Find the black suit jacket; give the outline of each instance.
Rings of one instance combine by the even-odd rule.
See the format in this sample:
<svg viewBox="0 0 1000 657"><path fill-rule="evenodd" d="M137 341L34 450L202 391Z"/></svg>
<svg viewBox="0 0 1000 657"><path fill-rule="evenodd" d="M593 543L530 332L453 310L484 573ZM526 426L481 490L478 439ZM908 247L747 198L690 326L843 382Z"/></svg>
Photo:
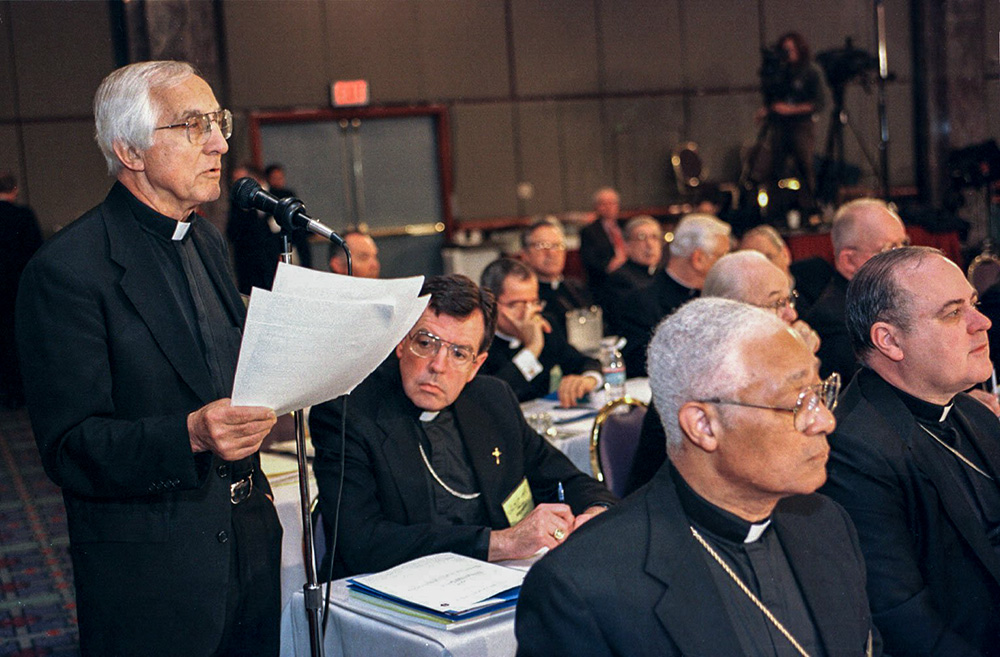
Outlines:
<svg viewBox="0 0 1000 657"><path fill-rule="evenodd" d="M657 474L651 483L609 511L593 519L532 567L522 585L515 625L519 657L671 656L725 656L742 654L736 629L728 618L722 596L743 596L737 588L719 591L702 548L692 536L667 464ZM819 636L827 655L862 655L871 627L864 587L864 566L853 527L843 509L821 495L787 497L778 504L771 518L817 627Z"/></svg>
<svg viewBox="0 0 1000 657"><path fill-rule="evenodd" d="M209 370L149 246L148 239L129 208L123 187L117 184L105 201L49 240L28 265L21 279L17 318L19 350L32 426L46 472L62 489L66 507L83 652L95 655L208 655L218 644L225 618L231 546L225 542L232 533L228 470L211 453L192 454L187 428L187 415L215 398ZM245 309L229 275L224 241L207 220L199 217L193 237L237 331L242 324ZM262 523L280 554L280 527L272 506ZM267 480L256 466L255 488L268 493Z"/></svg>
<svg viewBox="0 0 1000 657"><path fill-rule="evenodd" d="M849 381L860 367L855 357L846 325L846 295L849 281L839 273L834 272L822 293L802 319L817 332L821 339L821 344L817 356L820 360L820 375L824 379L834 372L839 372L843 381Z"/></svg>
<svg viewBox="0 0 1000 657"><path fill-rule="evenodd" d="M402 390L398 359L393 355L351 393L348 399L344 486L340 509L340 527L333 574L334 578L386 569L412 559L434 553L452 552L486 560L489 527L432 523L433 490L418 448L420 438L419 411ZM563 482L567 502L577 514L596 502L611 503L616 499L604 486L575 468L569 460L527 426L513 393L507 385L492 377L479 375L467 384L452 407L493 529L510 527L500 504L527 477L536 503L556 501L557 484ZM309 418L312 441L316 449L314 467L324 521L330 528L336 507L341 453L341 398L313 407ZM320 571L328 572L328 554ZM498 466L494 451L501 453Z"/></svg>
<svg viewBox="0 0 1000 657"><path fill-rule="evenodd" d="M557 287L553 287L552 283L539 281L539 298L547 304L543 314L553 326L558 326L565 334L566 330L566 313L574 309L591 307L594 302L587 288L581 283L572 279L562 279Z"/></svg>
<svg viewBox="0 0 1000 657"><path fill-rule="evenodd" d="M855 522L868 568L868 591L874 618L884 638L887 652L894 655L1000 655L1000 562L961 490L943 463L949 457L919 428L912 414L882 377L863 367L845 390L835 414L839 424L829 440L832 448L828 482L822 490L843 504ZM962 423L986 461L988 473L1000 478L1000 423L984 405L960 393L951 412Z"/></svg>
<svg viewBox="0 0 1000 657"><path fill-rule="evenodd" d="M608 275L606 269L609 263L614 256L614 247L603 227L602 220L598 218L583 228L580 232L580 258L586 276L588 288L599 305L604 305L603 293ZM618 221L620 228L623 222Z"/></svg>
<svg viewBox="0 0 1000 657"><path fill-rule="evenodd" d="M550 391L551 370L558 365L563 374L580 374L586 371L602 372L600 362L583 354L569 344L562 332L554 326L553 331L545 336L545 343L538 359L544 370L528 381L512 360L524 346L513 348L510 342L500 337L495 337L490 347L488 357L480 370L479 375L490 375L502 379L512 387L519 401L526 401L546 396Z"/></svg>

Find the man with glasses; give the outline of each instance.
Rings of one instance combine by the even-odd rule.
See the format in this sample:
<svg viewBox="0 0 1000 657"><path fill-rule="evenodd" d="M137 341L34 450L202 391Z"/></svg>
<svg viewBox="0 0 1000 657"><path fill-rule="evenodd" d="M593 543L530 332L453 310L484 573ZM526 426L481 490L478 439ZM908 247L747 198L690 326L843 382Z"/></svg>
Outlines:
<svg viewBox="0 0 1000 657"><path fill-rule="evenodd" d="M584 355L569 343L564 333L549 323L541 314L545 304L539 298L539 284L533 272L525 265L517 260L502 258L489 264L481 274L481 286L495 295L498 309L496 336L489 350L489 357L482 369L483 373L497 377L507 382L522 402L545 396L554 391L558 393L561 406L568 408L576 405L577 401L603 383L599 361Z"/></svg>
<svg viewBox="0 0 1000 657"><path fill-rule="evenodd" d="M221 158L227 151L233 116L221 108L208 84L185 62L134 63L109 74L95 94L96 138L116 182L104 201L50 240L26 268L18 297L17 330L32 426L47 474L62 488L67 514L83 655L277 655L279 634L281 529L256 452L277 419L270 408L232 406L229 401L246 310L232 281L223 237L196 209L220 196Z"/></svg>
<svg viewBox="0 0 1000 657"><path fill-rule="evenodd" d="M539 282L539 297L546 305L544 315L553 325L557 325L565 334L566 328L566 313L575 309L588 308L595 303L588 289L580 282L563 276L566 262L566 248L565 237L562 225L555 217L546 217L535 222L523 231L521 238L522 249L521 258L535 273Z"/></svg>
<svg viewBox="0 0 1000 657"><path fill-rule="evenodd" d="M386 569L417 557L448 551L490 561L525 558L544 547L555 548L578 527L615 501L606 487L576 469L567 458L528 427L510 387L493 377L476 376L486 359L497 319L493 296L462 275L428 278L420 294L430 294L430 303L408 336L401 341L392 355L348 396L345 437L341 435L341 398L313 407L309 424L316 453L314 465L324 523L331 528L339 507L339 530L334 563L327 553L321 567L321 577L340 577ZM344 463L342 496L339 491L342 459Z"/></svg>
<svg viewBox="0 0 1000 657"><path fill-rule="evenodd" d="M731 227L712 215L696 213L684 216L674 230L667 266L657 271L649 287L618 294L609 294L605 307L606 324L615 328L615 332L627 339L623 352L627 372L630 377L646 376L646 350L653 332L660 321L686 302L698 296L709 271L716 261L729 251Z"/></svg>
<svg viewBox="0 0 1000 657"><path fill-rule="evenodd" d="M795 307L796 297L789 278L762 254L755 251L740 251L725 255L714 265L707 276L702 293L702 297L718 297L749 304L773 313L798 333L813 354L819 349L819 337L805 323L798 319ZM654 402L649 408L644 419L634 461L627 480L625 492L629 494L651 480L666 458L665 437Z"/></svg>
<svg viewBox="0 0 1000 657"><path fill-rule="evenodd" d="M648 287L663 264L662 260L664 240L662 228L657 220L648 215L639 215L629 220L625 225L624 234L628 260L617 270L609 276L608 285L611 294L620 294L633 290Z"/></svg>
<svg viewBox="0 0 1000 657"><path fill-rule="evenodd" d="M819 380L817 359L799 337L771 312L723 299L695 299L660 323L649 349L650 386L662 418L669 458L649 484L575 534L565 545L532 566L521 589L515 626L519 656L708 655L860 655L879 653L865 596L865 568L852 524L842 508L814 492L824 481L839 379Z"/></svg>
<svg viewBox="0 0 1000 657"><path fill-rule="evenodd" d="M936 249L911 247L876 255L857 271L847 291L846 312L851 342L863 366L845 390L837 413L838 429L831 437L830 478L823 491L843 504L855 522L868 570L868 594L874 618L885 639L886 651L894 655L1000 655L1000 466L1000 424L988 409L962 391L991 377L991 366L987 334L991 322L977 310L978 297L959 268Z"/></svg>
<svg viewBox="0 0 1000 657"><path fill-rule="evenodd" d="M833 246L835 271L815 302L803 319L817 331L823 343L818 353L823 376L837 371L848 381L859 368L847 331L845 308L846 293L849 282L861 266L875 254L910 244L903 223L897 213L882 200L870 198L862 198L847 203L839 208L834 217L831 235Z"/></svg>

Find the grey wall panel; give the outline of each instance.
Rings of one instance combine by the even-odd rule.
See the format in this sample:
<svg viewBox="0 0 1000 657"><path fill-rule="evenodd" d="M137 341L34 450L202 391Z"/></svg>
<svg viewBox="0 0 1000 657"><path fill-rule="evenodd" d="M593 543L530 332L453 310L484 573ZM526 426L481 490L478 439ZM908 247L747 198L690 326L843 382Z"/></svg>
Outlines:
<svg viewBox="0 0 1000 657"><path fill-rule="evenodd" d="M541 95L595 93L599 91L595 14L593 3L576 0L511 0L513 19L513 44L516 73L516 92L520 95Z"/></svg>
<svg viewBox="0 0 1000 657"><path fill-rule="evenodd" d="M988 115L986 119L989 123L989 129L991 138L996 139L1000 142L1000 81L993 79L986 82Z"/></svg>
<svg viewBox="0 0 1000 657"><path fill-rule="evenodd" d="M760 64L757 3L744 2L736 3L729 0L688 0L681 6L683 62L686 86L701 88L739 87L757 84L757 70Z"/></svg>
<svg viewBox="0 0 1000 657"><path fill-rule="evenodd" d="M985 31L984 46L985 49L984 56L987 60L997 63L1000 56L1000 3L992 0L988 0L984 3L986 7L986 14L983 27ZM998 68L995 64L992 68L994 75L998 73Z"/></svg>
<svg viewBox="0 0 1000 657"><path fill-rule="evenodd" d="M655 90L683 87L682 46L679 0L598 0L599 22L604 63L604 89L609 92Z"/></svg>
<svg viewBox="0 0 1000 657"><path fill-rule="evenodd" d="M517 215L518 210L516 199L516 172L513 142L513 122L511 104L469 104L455 107L451 115L453 120L454 188L456 218Z"/></svg>
<svg viewBox="0 0 1000 657"><path fill-rule="evenodd" d="M21 117L28 118L92 115L93 95L100 82L114 67L108 5L103 2L65 2L36 0L31 2L10 2L11 29L14 36L14 63L17 76Z"/></svg>
<svg viewBox="0 0 1000 657"><path fill-rule="evenodd" d="M9 36L9 30L5 28L10 24L10 16L9 3L1 3L0 8L0 120L15 118L17 114L15 85L16 76L11 54L12 45Z"/></svg>
<svg viewBox="0 0 1000 657"><path fill-rule="evenodd" d="M737 182L743 165L743 158L748 148L755 142L759 132L759 125L754 122L754 113L761 103L758 94L754 93L698 96L690 100L690 127L689 138L697 143L706 171L706 179L718 182Z"/></svg>
<svg viewBox="0 0 1000 657"><path fill-rule="evenodd" d="M850 87L845 107L850 121L843 131L847 162L861 168L862 175L861 184L875 188L878 182L877 174L879 159L879 122L876 95L864 93L859 87ZM889 86L886 100L889 122L890 185L894 187L914 184L913 158L912 89L911 84L898 82ZM822 153L824 133L820 133L816 152ZM875 163L874 168L865 155L866 150Z"/></svg>
<svg viewBox="0 0 1000 657"><path fill-rule="evenodd" d="M31 185L30 200L45 234L51 234L103 200L113 181L107 176L105 162L93 138L93 124L90 120L69 122L26 124L24 130L26 176Z"/></svg>
<svg viewBox="0 0 1000 657"><path fill-rule="evenodd" d="M568 208L564 194L563 163L564 147L561 132L560 110L561 104L554 101L521 103L517 112L519 143L522 176L520 182L530 183L534 188L533 197L522 201L521 214L531 215L560 212Z"/></svg>
<svg viewBox="0 0 1000 657"><path fill-rule="evenodd" d="M427 91L422 72L425 65L422 58L418 3L395 0L326 0L326 18L328 41L325 45L332 79L350 79L363 78L369 81L372 104L415 100L425 96Z"/></svg>
<svg viewBox="0 0 1000 657"><path fill-rule="evenodd" d="M500 0L480 0L459 5L453 0L426 0L417 4L418 13L420 60L424 66L426 96L433 98L459 99L466 98L505 98L509 92L509 70L505 36L506 32L504 2Z"/></svg>
<svg viewBox="0 0 1000 657"><path fill-rule="evenodd" d="M607 101L608 135L616 164L616 179L623 207L630 207L665 204L675 195L670 160L673 149L685 137L683 100L679 95L653 98L617 99Z"/></svg>
<svg viewBox="0 0 1000 657"><path fill-rule="evenodd" d="M610 143L606 140L602 121L600 101L571 101L560 104L561 139L563 144L563 171L567 209L590 209L592 193L600 187L616 184L614 168L610 164Z"/></svg>
<svg viewBox="0 0 1000 657"><path fill-rule="evenodd" d="M329 103L329 76L324 62L325 44L323 9L319 0L286 0L279 2L264 0L242 0L238 2L222 2L222 6L231 92L230 103L237 107L271 108L306 107L326 107Z"/></svg>

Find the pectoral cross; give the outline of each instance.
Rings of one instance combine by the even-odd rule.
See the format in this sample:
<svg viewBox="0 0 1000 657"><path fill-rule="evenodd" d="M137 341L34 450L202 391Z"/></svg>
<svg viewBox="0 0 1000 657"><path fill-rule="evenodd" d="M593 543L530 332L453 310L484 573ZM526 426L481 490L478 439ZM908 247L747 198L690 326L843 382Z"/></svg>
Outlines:
<svg viewBox="0 0 1000 657"><path fill-rule="evenodd" d="M502 453L499 449L498 447L495 447L491 455L495 457L497 466L498 465L500 465L500 457Z"/></svg>

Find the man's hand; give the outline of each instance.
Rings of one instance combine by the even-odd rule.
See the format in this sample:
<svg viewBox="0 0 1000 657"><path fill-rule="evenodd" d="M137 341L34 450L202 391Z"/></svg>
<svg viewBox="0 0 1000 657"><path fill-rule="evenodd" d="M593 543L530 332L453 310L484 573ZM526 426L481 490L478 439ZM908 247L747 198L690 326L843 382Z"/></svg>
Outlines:
<svg viewBox="0 0 1000 657"><path fill-rule="evenodd" d="M497 561L530 557L543 547L554 548L571 533L575 525L575 519L569 506L561 503L545 503L537 506L515 526L504 530L493 530L490 535L488 561Z"/></svg>
<svg viewBox="0 0 1000 657"><path fill-rule="evenodd" d="M609 262L606 268L607 273L612 273L624 265L628 260L627 252L624 249L620 251L616 250L615 254Z"/></svg>
<svg viewBox="0 0 1000 657"><path fill-rule="evenodd" d="M817 353L820 346L821 341L819 336L808 324L801 320L796 320L791 326L802 338L813 354Z"/></svg>
<svg viewBox="0 0 1000 657"><path fill-rule="evenodd" d="M551 326L542 315L532 310L522 319L515 314L508 312L501 306L499 311L503 313L514 328L517 338L522 342L523 346L534 354L537 359L544 347L544 335L551 332Z"/></svg>
<svg viewBox="0 0 1000 657"><path fill-rule="evenodd" d="M196 453L210 451L227 461L234 461L250 456L258 450L262 442L276 422L276 415L272 409L264 407L233 407L229 398L214 401L188 415L187 424L192 451Z"/></svg>
<svg viewBox="0 0 1000 657"><path fill-rule="evenodd" d="M573 529L574 531L594 517L607 510L605 506L596 505L588 508L575 518Z"/></svg>
<svg viewBox="0 0 1000 657"><path fill-rule="evenodd" d="M561 380L558 389L558 395L560 406L564 408L569 408L574 407L579 399L591 391L596 387L597 380L590 376L576 375L564 375Z"/></svg>
<svg viewBox="0 0 1000 657"><path fill-rule="evenodd" d="M991 412L1000 417L1000 401L998 401L997 396L986 391L986 390L977 388L967 391L971 396L989 408Z"/></svg>

